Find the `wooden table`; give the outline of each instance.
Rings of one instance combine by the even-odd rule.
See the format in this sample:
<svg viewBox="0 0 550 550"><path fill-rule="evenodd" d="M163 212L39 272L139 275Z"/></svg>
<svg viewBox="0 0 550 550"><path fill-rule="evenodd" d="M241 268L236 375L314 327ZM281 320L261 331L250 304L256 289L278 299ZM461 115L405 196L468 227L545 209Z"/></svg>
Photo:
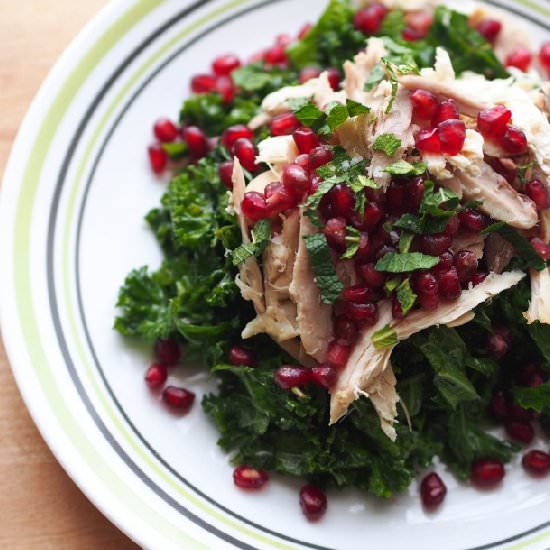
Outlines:
<svg viewBox="0 0 550 550"><path fill-rule="evenodd" d="M137 547L103 517L83 495L58 464L39 434L25 408L13 379L5 353L0 345L0 548L13 550L24 549L65 549L69 550L94 549L118 550L133 549ZM38 88L53 64L72 38L96 12L106 4L108 0L0 0L0 174L3 173L12 142L22 118Z"/></svg>

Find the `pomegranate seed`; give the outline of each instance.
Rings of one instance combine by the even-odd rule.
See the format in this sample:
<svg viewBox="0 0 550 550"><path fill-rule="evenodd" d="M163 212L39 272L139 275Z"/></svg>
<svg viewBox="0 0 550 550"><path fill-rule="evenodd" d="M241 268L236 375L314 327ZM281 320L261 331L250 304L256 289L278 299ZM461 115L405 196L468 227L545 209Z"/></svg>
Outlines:
<svg viewBox="0 0 550 550"><path fill-rule="evenodd" d="M507 433L510 438L514 440L522 443L528 445L533 441L534 437L534 430L531 424L524 422L523 422L513 420L505 422L505 428Z"/></svg>
<svg viewBox="0 0 550 550"><path fill-rule="evenodd" d="M418 150L422 153L429 154L437 154L441 153L441 142L439 136L438 128L434 128L430 129L421 130L417 135L415 139L415 145Z"/></svg>
<svg viewBox="0 0 550 550"><path fill-rule="evenodd" d="M484 282L488 275L488 273L479 271L477 271L477 272L473 274L468 282L469 283L471 283L474 287Z"/></svg>
<svg viewBox="0 0 550 550"><path fill-rule="evenodd" d="M350 302L346 302L345 309L346 314L349 319L358 323L370 326L374 325L378 319L378 311L376 305L372 303L360 304Z"/></svg>
<svg viewBox="0 0 550 550"><path fill-rule="evenodd" d="M194 76L191 80L190 86L193 93L205 93L214 92L216 85L216 78L214 75L206 74L199 74Z"/></svg>
<svg viewBox="0 0 550 550"><path fill-rule="evenodd" d="M234 155L238 158L243 168L251 172L255 171L258 167L255 160L257 152L253 142L248 138L239 138L234 142L232 150Z"/></svg>
<svg viewBox="0 0 550 550"><path fill-rule="evenodd" d="M155 389L160 387L166 382L167 378L167 369L165 365L158 363L153 363L148 369L145 375L145 381L150 388Z"/></svg>
<svg viewBox="0 0 550 550"><path fill-rule="evenodd" d="M217 57L212 64L212 69L215 75L220 76L225 76L230 75L233 71L241 66L241 62L237 56L233 54L225 54Z"/></svg>
<svg viewBox="0 0 550 550"><path fill-rule="evenodd" d="M531 450L523 456L522 461L522 466L528 471L532 474L543 475L547 473L550 469L550 456L549 454L539 450Z"/></svg>
<svg viewBox="0 0 550 550"><path fill-rule="evenodd" d="M274 376L275 382L282 388L286 390L296 387L305 386L310 380L310 370L302 367L294 366L284 366L277 369Z"/></svg>
<svg viewBox="0 0 550 550"><path fill-rule="evenodd" d="M458 231L460 226L460 222L459 217L455 215L449 219L446 227L444 233L449 236L454 236Z"/></svg>
<svg viewBox="0 0 550 550"><path fill-rule="evenodd" d="M402 32L402 38L407 41L412 42L414 42L420 40L426 36L427 35L423 33L418 30L411 27L406 27Z"/></svg>
<svg viewBox="0 0 550 550"><path fill-rule="evenodd" d="M428 508L434 508L440 505L444 499L447 493L447 488L437 473L433 472L424 477L421 483L420 490L421 499L424 506Z"/></svg>
<svg viewBox="0 0 550 550"><path fill-rule="evenodd" d="M253 191L245 193L241 206L242 211L245 217L254 222L264 219L269 217L269 211L264 195Z"/></svg>
<svg viewBox="0 0 550 550"><path fill-rule="evenodd" d="M504 477L505 473L504 467L501 461L490 459L481 459L476 461L472 464L471 475L471 479L474 484L481 487L491 487L500 483Z"/></svg>
<svg viewBox="0 0 550 550"><path fill-rule="evenodd" d="M257 360L253 352L239 346L234 346L229 349L228 354L228 361L231 365L240 366L246 366L253 367L257 365Z"/></svg>
<svg viewBox="0 0 550 550"><path fill-rule="evenodd" d="M234 161L225 161L219 165L218 172L221 182L227 189L232 190L233 188L233 183L232 178L234 165Z"/></svg>
<svg viewBox="0 0 550 550"><path fill-rule="evenodd" d="M376 270L373 263L367 263L369 264L360 265L358 268L360 274L365 281L367 285L373 288L378 288L382 287L385 283L387 278L386 274L383 273Z"/></svg>
<svg viewBox="0 0 550 550"><path fill-rule="evenodd" d="M178 342L172 339L160 339L155 342L154 353L157 359L161 364L169 366L175 365L179 360L181 355Z"/></svg>
<svg viewBox="0 0 550 550"><path fill-rule="evenodd" d="M303 25L298 34L298 37L301 41L306 36L313 27L313 25L309 23L307 23Z"/></svg>
<svg viewBox="0 0 550 550"><path fill-rule="evenodd" d="M340 369L344 368L351 352L351 348L336 341L332 341L329 345L327 351L327 356L326 361L328 365L336 369Z"/></svg>
<svg viewBox="0 0 550 550"><path fill-rule="evenodd" d="M522 407L516 403L512 403L510 406L509 415L509 419L527 422L531 421L534 417L532 412Z"/></svg>
<svg viewBox="0 0 550 550"><path fill-rule="evenodd" d="M226 148L230 150L233 146L236 141L240 138L244 138L253 139L254 135L253 130L243 125L236 125L226 129L222 135L222 143Z"/></svg>
<svg viewBox="0 0 550 550"><path fill-rule="evenodd" d="M541 211L550 208L550 202L547 191L545 186L540 180L535 179L525 185L525 192L530 199L535 203L538 210Z"/></svg>
<svg viewBox="0 0 550 550"><path fill-rule="evenodd" d="M532 62L533 57L531 52L526 48L521 46L516 48L506 56L505 65L508 67L514 67L524 72L528 71Z"/></svg>
<svg viewBox="0 0 550 550"><path fill-rule="evenodd" d="M195 157L200 158L206 155L208 151L208 141L203 131L199 128L195 126L186 126L182 131L182 136L188 147L191 154Z"/></svg>
<svg viewBox="0 0 550 550"><path fill-rule="evenodd" d="M312 485L306 485L300 490L299 499L300 506L304 515L311 520L317 520L325 514L327 507L327 498L323 491Z"/></svg>
<svg viewBox="0 0 550 550"><path fill-rule="evenodd" d="M546 261L550 260L550 244L546 243L546 242L539 238L531 238L530 242L532 246L541 258Z"/></svg>
<svg viewBox="0 0 550 550"><path fill-rule="evenodd" d="M289 209L293 208L296 204L297 198L294 192L294 190L281 183L275 182L267 185L264 192L269 214L270 217L274 217Z"/></svg>
<svg viewBox="0 0 550 550"><path fill-rule="evenodd" d="M448 250L452 242L452 237L444 234L436 234L434 235L424 235L420 240L420 246L423 253L434 256L439 256Z"/></svg>
<svg viewBox="0 0 550 550"><path fill-rule="evenodd" d="M342 298L344 301L356 303L365 303L374 301L378 293L374 290L367 286L356 285L345 288L342 293Z"/></svg>
<svg viewBox="0 0 550 550"><path fill-rule="evenodd" d="M501 359L511 349L511 338L509 330L500 326L499 328L493 328L492 333L488 336L486 345L488 353L496 360Z"/></svg>
<svg viewBox="0 0 550 550"><path fill-rule="evenodd" d="M497 105L496 107L480 111L477 118L477 128L482 135L487 138L499 139L502 138L506 131L508 124L512 118L512 112L508 109L501 105Z"/></svg>
<svg viewBox="0 0 550 550"><path fill-rule="evenodd" d="M276 38L276 43L285 47L289 46L293 41L293 38L288 34L278 34Z"/></svg>
<svg viewBox="0 0 550 550"><path fill-rule="evenodd" d="M296 129L293 133L293 138L300 153L303 154L308 154L314 149L320 146L320 142L318 137L314 131L311 128L301 127Z"/></svg>
<svg viewBox="0 0 550 550"><path fill-rule="evenodd" d="M434 294L430 295L431 294L418 293L418 302L422 309L426 311L432 311L436 309L439 305L439 298L438 294Z"/></svg>
<svg viewBox="0 0 550 550"><path fill-rule="evenodd" d="M329 246L338 252L343 252L346 248L346 221L342 218L332 218L327 221L324 229L324 233L327 239Z"/></svg>
<svg viewBox="0 0 550 550"><path fill-rule="evenodd" d="M333 326L334 334L336 338L337 342L343 345L348 346L352 345L355 341L357 336L357 330L354 323L350 320L343 316L338 316L334 321Z"/></svg>
<svg viewBox="0 0 550 550"><path fill-rule="evenodd" d="M280 136L293 134L294 131L298 129L301 125L300 121L297 119L293 113L284 113L273 118L270 123L270 131L272 136Z"/></svg>
<svg viewBox="0 0 550 550"><path fill-rule="evenodd" d="M299 82L302 84L306 82L315 78L318 78L322 71L319 67L315 66L307 66L302 69L299 74Z"/></svg>
<svg viewBox="0 0 550 550"><path fill-rule="evenodd" d="M503 137L501 139L500 143L504 150L511 155L522 155L527 153L528 149L528 144L526 136L522 130L512 125L508 125Z"/></svg>
<svg viewBox="0 0 550 550"><path fill-rule="evenodd" d="M153 132L155 136L160 142L165 143L173 142L178 136L178 129L174 123L170 119L162 118L157 120L154 124L153 128Z"/></svg>
<svg viewBox="0 0 550 550"><path fill-rule="evenodd" d="M346 184L337 184L329 193L330 200L332 201L336 216L348 217L353 212L355 204L355 196L352 190Z"/></svg>
<svg viewBox="0 0 550 550"><path fill-rule="evenodd" d="M236 91L236 87L231 77L229 76L219 76L216 81L216 91L221 97L224 103L230 103L233 101Z"/></svg>
<svg viewBox="0 0 550 550"><path fill-rule="evenodd" d="M407 25L418 32L424 37L428 33L433 22L433 15L428 11L412 11L406 14L406 19Z"/></svg>
<svg viewBox="0 0 550 550"><path fill-rule="evenodd" d="M340 73L338 69L334 67L330 67L326 69L328 82L331 87L333 91L338 91L340 88L341 77Z"/></svg>
<svg viewBox="0 0 550 550"><path fill-rule="evenodd" d="M259 470L246 465L242 465L234 468L233 477L234 485L240 488L247 489L260 489L266 484L269 478L267 473L263 470Z"/></svg>
<svg viewBox="0 0 550 550"><path fill-rule="evenodd" d="M402 182L396 181L392 181L388 189L386 194L387 206L389 213L395 216L398 216L402 214L407 210L408 202L408 194L406 186Z"/></svg>
<svg viewBox="0 0 550 550"><path fill-rule="evenodd" d="M313 367L311 370L311 376L312 382L316 385L320 387L327 388L331 388L335 383L337 379L337 370L329 366L320 366L318 367Z"/></svg>
<svg viewBox="0 0 550 550"><path fill-rule="evenodd" d="M310 187L310 181L307 173L302 167L297 164L288 164L283 170L281 181L288 188L296 195L301 195L309 191Z"/></svg>
<svg viewBox="0 0 550 550"><path fill-rule="evenodd" d="M287 64L288 60L284 46L280 44L275 44L263 53L263 60L265 64L270 65L283 65Z"/></svg>
<svg viewBox="0 0 550 550"><path fill-rule="evenodd" d="M449 99L441 102L438 108L435 116L433 120L433 125L437 126L444 122L451 120L459 120L459 112L458 107L455 101L451 99Z"/></svg>
<svg viewBox="0 0 550 550"><path fill-rule="evenodd" d="M420 89L411 93L410 98L413 108L413 114L415 118L425 121L431 121L435 116L439 107L439 101L436 95L429 91Z"/></svg>
<svg viewBox="0 0 550 550"><path fill-rule="evenodd" d="M489 410L494 418L497 420L503 421L509 416L510 410L509 401L505 395L502 391L498 391L493 394L489 407Z"/></svg>
<svg viewBox="0 0 550 550"><path fill-rule="evenodd" d="M529 364L521 369L518 378L519 383L525 386L532 387L536 387L544 383L544 373L539 365Z"/></svg>
<svg viewBox="0 0 550 550"><path fill-rule="evenodd" d="M367 7L356 12L353 23L355 28L367 35L372 35L379 31L381 25L386 13L385 7L379 3L373 3Z"/></svg>
<svg viewBox="0 0 550 550"><path fill-rule="evenodd" d="M392 300L392 315L393 319L401 319L405 316L404 315L401 304L400 303L396 296L394 296Z"/></svg>
<svg viewBox="0 0 550 550"><path fill-rule="evenodd" d="M462 149L464 145L466 137L466 127L464 122L460 120L447 120L439 124L438 131L439 138L441 145L441 153L452 156L458 155Z"/></svg>
<svg viewBox="0 0 550 550"><path fill-rule="evenodd" d="M424 181L422 177L417 177L412 179L407 183L406 188L407 192L409 196L409 205L408 210L411 212L417 212L420 206L425 190Z"/></svg>
<svg viewBox="0 0 550 550"><path fill-rule="evenodd" d="M550 68L550 42L546 42L541 45L539 56L541 64L547 68Z"/></svg>
<svg viewBox="0 0 550 550"><path fill-rule="evenodd" d="M148 153L151 170L158 175L162 174L165 170L167 166L168 160L168 155L161 146L157 145L153 145L148 147Z"/></svg>
<svg viewBox="0 0 550 550"><path fill-rule="evenodd" d="M490 44L494 43L497 37L500 33L502 29L502 24L500 21L493 19L485 19L480 21L476 27L476 29Z"/></svg>
<svg viewBox="0 0 550 550"><path fill-rule="evenodd" d="M299 154L293 162L302 168L308 173L309 171L309 155L305 154Z"/></svg>
<svg viewBox="0 0 550 550"><path fill-rule="evenodd" d="M438 282L435 276L427 271L423 273L418 273L413 276L413 288L419 293L427 295L434 295L438 294L439 288Z"/></svg>
<svg viewBox="0 0 550 550"><path fill-rule="evenodd" d="M309 154L309 160L310 170L312 171L319 167L324 165L332 161L334 156L331 150L324 146L319 146L311 150Z"/></svg>
<svg viewBox="0 0 550 550"><path fill-rule="evenodd" d="M466 282L474 273L477 269L478 265L478 261L474 253L468 250L459 250L456 254L454 258L454 265L457 271L459 278L460 282Z"/></svg>
<svg viewBox="0 0 550 550"><path fill-rule="evenodd" d="M442 298L447 301L453 301L459 298L461 294L461 288L457 270L453 267L441 274L438 279L439 291Z"/></svg>
<svg viewBox="0 0 550 550"><path fill-rule="evenodd" d="M453 255L447 251L439 256L439 262L433 269L432 267L432 272L438 277L453 267Z"/></svg>
<svg viewBox="0 0 550 550"><path fill-rule="evenodd" d="M475 210L468 209L463 211L459 212L458 216L460 220L461 227L467 230L472 231L477 233L481 231L487 227L489 222L487 217L479 212Z"/></svg>
<svg viewBox="0 0 550 550"><path fill-rule="evenodd" d="M185 388L173 386L167 386L162 393L162 398L165 403L175 410L182 412L188 412L192 405L195 399L195 394Z"/></svg>

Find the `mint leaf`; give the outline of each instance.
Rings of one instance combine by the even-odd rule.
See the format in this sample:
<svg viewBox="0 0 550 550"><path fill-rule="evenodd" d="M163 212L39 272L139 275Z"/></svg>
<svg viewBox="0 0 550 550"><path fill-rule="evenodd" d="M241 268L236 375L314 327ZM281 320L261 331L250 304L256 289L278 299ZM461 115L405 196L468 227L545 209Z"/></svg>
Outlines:
<svg viewBox="0 0 550 550"><path fill-rule="evenodd" d="M393 277L395 278L388 279L385 284L384 288L387 294L391 294L401 283L402 281L400 277Z"/></svg>
<svg viewBox="0 0 550 550"><path fill-rule="evenodd" d="M326 109L327 118L327 122L328 126L333 133L335 130L349 118L348 110L347 110L346 106L337 102L330 102Z"/></svg>
<svg viewBox="0 0 550 550"><path fill-rule="evenodd" d="M328 180L321 183L316 191L306 199L303 207L305 214L315 226L320 226L320 221L317 209L322 199L338 182Z"/></svg>
<svg viewBox="0 0 550 550"><path fill-rule="evenodd" d="M540 413L544 410L550 410L550 382L548 382L536 387L515 387L512 392L516 402L522 407L526 409L530 409Z"/></svg>
<svg viewBox="0 0 550 550"><path fill-rule="evenodd" d="M251 257L261 255L269 243L271 236L271 221L266 219L257 222L252 231L252 243L243 244L232 252L232 261L234 266L238 266Z"/></svg>
<svg viewBox="0 0 550 550"><path fill-rule="evenodd" d="M402 231L400 236L399 243L399 252L403 254L404 253L408 253L414 239L414 234L406 231Z"/></svg>
<svg viewBox="0 0 550 550"><path fill-rule="evenodd" d="M403 9L393 9L388 12L384 18L381 26L377 34L385 38L387 37L391 37L398 40L402 38L402 32L406 26L405 15Z"/></svg>
<svg viewBox="0 0 550 550"><path fill-rule="evenodd" d="M451 211L456 209L459 205L460 200L457 194L450 190L444 187L440 187L435 191L435 184L431 181L425 181L425 189L419 210L421 214L427 214L436 217L443 217L448 218L453 216L454 212ZM444 204L445 209L441 208Z"/></svg>
<svg viewBox="0 0 550 550"><path fill-rule="evenodd" d="M345 239L346 245L346 250L344 254L339 258L343 259L349 259L353 258L359 249L360 243L361 234L358 230L351 226L346 226L346 235Z"/></svg>
<svg viewBox="0 0 550 550"><path fill-rule="evenodd" d="M547 365L546 366L547 370L550 365L550 325L546 324L543 324L539 322L536 322L529 325L528 326L529 333L531 337L536 344L538 348L545 360Z"/></svg>
<svg viewBox="0 0 550 550"><path fill-rule="evenodd" d="M527 267L540 271L544 270L547 265L544 259L542 259L526 237L525 237L512 227L505 224L497 229L497 232L505 239L512 244L516 252L526 263Z"/></svg>
<svg viewBox="0 0 550 550"><path fill-rule="evenodd" d="M348 113L351 118L365 114L370 113L370 108L360 103L350 99L346 99L346 105Z"/></svg>
<svg viewBox="0 0 550 550"><path fill-rule="evenodd" d="M412 291L410 284L410 280L411 279L407 278L397 287L396 294L398 300L401 306L402 311L405 316L412 308L415 304L417 299L417 295Z"/></svg>
<svg viewBox="0 0 550 550"><path fill-rule="evenodd" d="M410 272L421 269L430 269L439 263L439 258L434 256L427 255L417 252L402 254L390 252L386 254L379 260L374 268L378 271L393 273L403 273Z"/></svg>
<svg viewBox="0 0 550 550"><path fill-rule="evenodd" d="M391 325L386 325L384 328L376 332L372 337L372 341L375 348L381 350L391 348L398 344L398 340L397 333L389 326Z"/></svg>
<svg viewBox="0 0 550 550"><path fill-rule="evenodd" d="M337 275L332 260L329 247L325 235L320 233L304 237L312 268L315 274L315 280L321 294L321 301L326 304L331 304L338 299L344 287Z"/></svg>
<svg viewBox="0 0 550 550"><path fill-rule="evenodd" d="M293 106L293 110L294 114L303 125L309 127L314 127L325 119L325 114L312 103L306 100L300 102L294 101Z"/></svg>
<svg viewBox="0 0 550 550"><path fill-rule="evenodd" d="M373 145L373 150L383 152L386 156L390 157L394 156L397 151L401 146L401 140L392 133L386 133L388 134L383 134L377 137Z"/></svg>
<svg viewBox="0 0 550 550"><path fill-rule="evenodd" d="M379 84L385 79L386 74L384 65L380 62L375 65L371 71L365 83L364 87L364 91L369 92L371 91Z"/></svg>
<svg viewBox="0 0 550 550"><path fill-rule="evenodd" d="M170 143L164 143L161 145L164 151L166 152L170 159L177 159L184 156L188 150L187 145L183 142L172 142Z"/></svg>
<svg viewBox="0 0 550 550"><path fill-rule="evenodd" d="M427 165L422 162L418 162L413 165L408 162L404 160L398 161L385 168L384 172L388 173L392 175L405 176L417 176L421 175L425 173L427 169Z"/></svg>

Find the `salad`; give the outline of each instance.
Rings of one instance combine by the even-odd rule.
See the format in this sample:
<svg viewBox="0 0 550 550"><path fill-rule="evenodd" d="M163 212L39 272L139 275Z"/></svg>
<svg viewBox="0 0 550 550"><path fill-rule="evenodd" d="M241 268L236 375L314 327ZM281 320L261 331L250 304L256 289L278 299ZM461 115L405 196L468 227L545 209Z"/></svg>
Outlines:
<svg viewBox="0 0 550 550"><path fill-rule="evenodd" d="M298 501L309 519L320 518L327 508L326 487L354 487L384 499L403 491L438 458L460 479L487 488L503 482L506 464L520 451L526 475L550 471L550 455L542 449L527 450L538 430L550 432L550 242L550 83L550 42L535 53L525 29L507 15L479 4L465 14L433 1L358 2L331 0L316 24L303 27L297 39L284 35L245 63L228 53L215 58L211 73L197 74L191 81L192 96L183 102L178 125L161 118L153 125L157 142L147 150L153 172L173 174L160 205L145 216L165 256L159 269L140 268L130 272L120 290L115 328L123 335L154 342L156 358L144 377L172 409L187 412L196 398L188 388L165 386L168 369L180 361L180 346L185 345L185 361L200 361L218 383L218 391L201 399L203 408L220 432L219 446L231 456L236 487L260 490L272 471L306 480ZM430 509L442 504L448 489L433 470L421 479L422 503Z"/></svg>

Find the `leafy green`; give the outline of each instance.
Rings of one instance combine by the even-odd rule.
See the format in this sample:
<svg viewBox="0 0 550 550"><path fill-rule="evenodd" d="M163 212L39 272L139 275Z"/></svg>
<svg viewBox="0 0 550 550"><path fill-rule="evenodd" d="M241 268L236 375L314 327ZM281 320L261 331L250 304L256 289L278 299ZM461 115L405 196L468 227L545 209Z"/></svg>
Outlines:
<svg viewBox="0 0 550 550"><path fill-rule="evenodd" d="M550 382L545 383L535 387L514 387L513 394L515 400L521 407L534 410L539 413L545 411L550 413Z"/></svg>
<svg viewBox="0 0 550 550"><path fill-rule="evenodd" d="M273 91L275 91L286 85L293 84L296 79L295 74L289 71L275 67L267 67L257 63L253 63L241 67L233 71L231 75L235 85L245 92L264 96Z"/></svg>
<svg viewBox="0 0 550 550"><path fill-rule="evenodd" d="M398 342L397 333L392 329L390 325L386 325L383 329L381 329L373 334L372 339L373 344L376 348L380 350L394 347Z"/></svg>
<svg viewBox="0 0 550 550"><path fill-rule="evenodd" d="M397 151L401 146L401 141L395 134L391 133L386 133L378 136L375 140L373 146L373 150L383 152L386 156L390 157L394 156Z"/></svg>
<svg viewBox="0 0 550 550"><path fill-rule="evenodd" d="M335 130L349 118L348 110L346 106L337 102L333 102L328 105L326 109L327 119L327 123L331 131Z"/></svg>
<svg viewBox="0 0 550 550"><path fill-rule="evenodd" d="M360 240L361 234L358 230L351 226L346 226L346 235L345 239L346 245L346 250L339 259L350 259L354 257L358 250L360 246Z"/></svg>
<svg viewBox="0 0 550 550"><path fill-rule="evenodd" d="M383 171L392 175L403 176L419 176L425 173L427 169L426 164L422 162L418 162L413 165L408 162L404 160L400 160L388 166Z"/></svg>
<svg viewBox="0 0 550 550"><path fill-rule="evenodd" d="M321 301L326 304L331 304L339 297L344 287L337 275L332 260L327 240L324 234L315 234L304 237L309 256L310 262L315 275L315 280L321 294Z"/></svg>
<svg viewBox="0 0 550 550"><path fill-rule="evenodd" d="M253 256L258 256L262 254L269 242L271 235L271 221L266 219L257 222L255 226L252 230L252 243L243 244L233 251L233 258L232 256L233 265L237 266L241 264L249 258Z"/></svg>
<svg viewBox="0 0 550 550"><path fill-rule="evenodd" d="M547 369L550 368L550 325L537 322L535 322L528 325L529 334L532 339L538 348L547 366Z"/></svg>
<svg viewBox="0 0 550 550"><path fill-rule="evenodd" d="M403 254L409 252L413 242L414 238L414 234L406 231L402 231L400 235L399 242L399 252Z"/></svg>
<svg viewBox="0 0 550 550"><path fill-rule="evenodd" d="M416 252L402 254L398 253L389 252L382 257L376 264L375 269L379 271L393 273L404 273L422 269L430 269L439 263L439 258Z"/></svg>
<svg viewBox="0 0 550 550"><path fill-rule="evenodd" d="M306 99L301 99L292 101L291 104L294 114L303 125L309 127L314 127L319 128L325 120L325 113L319 109L316 105Z"/></svg>
<svg viewBox="0 0 550 550"><path fill-rule="evenodd" d="M351 118L365 114L370 113L370 108L363 104L348 98L346 101L346 106L348 113Z"/></svg>
<svg viewBox="0 0 550 550"><path fill-rule="evenodd" d="M177 142L163 143L162 146L163 150L166 152L170 159L177 159L182 157L186 155L188 150L187 146L184 142L176 141Z"/></svg>
<svg viewBox="0 0 550 550"><path fill-rule="evenodd" d="M545 261L537 252L526 237L525 237L512 227L508 225L495 224L496 228L495 230L505 239L512 244L516 252L525 262L525 267L541 271L545 269L547 265Z"/></svg>
<svg viewBox="0 0 550 550"><path fill-rule="evenodd" d="M418 296L413 292L410 283L410 279L406 278L396 289L396 296L400 304L403 314L406 315L412 308L415 304Z"/></svg>

